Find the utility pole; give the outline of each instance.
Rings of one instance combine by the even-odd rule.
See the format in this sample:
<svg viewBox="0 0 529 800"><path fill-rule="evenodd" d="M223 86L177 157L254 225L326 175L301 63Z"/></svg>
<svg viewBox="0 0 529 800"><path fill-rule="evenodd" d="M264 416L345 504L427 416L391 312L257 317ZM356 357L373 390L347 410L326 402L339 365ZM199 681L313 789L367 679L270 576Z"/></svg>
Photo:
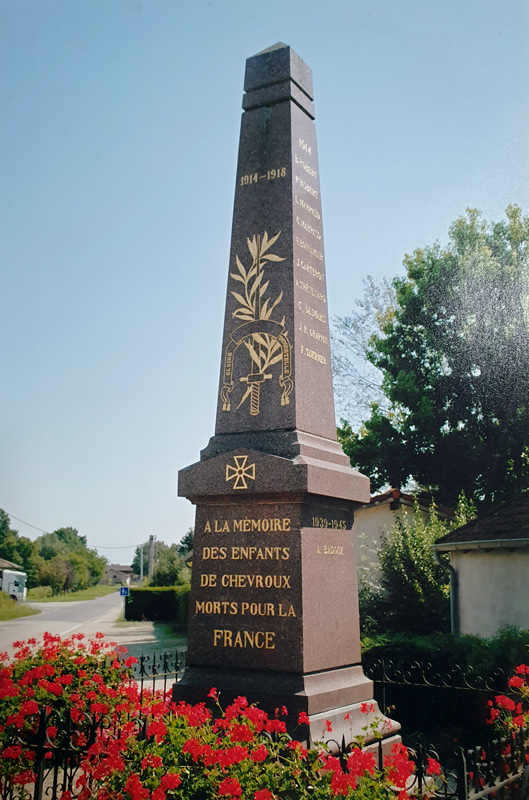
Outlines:
<svg viewBox="0 0 529 800"><path fill-rule="evenodd" d="M149 537L149 541L148 564L148 576L150 580L153 574L154 568L154 544L157 536L151 534Z"/></svg>
<svg viewBox="0 0 529 800"><path fill-rule="evenodd" d="M144 574L144 559L143 546L143 542L140 546L140 584L141 588L143 586Z"/></svg>

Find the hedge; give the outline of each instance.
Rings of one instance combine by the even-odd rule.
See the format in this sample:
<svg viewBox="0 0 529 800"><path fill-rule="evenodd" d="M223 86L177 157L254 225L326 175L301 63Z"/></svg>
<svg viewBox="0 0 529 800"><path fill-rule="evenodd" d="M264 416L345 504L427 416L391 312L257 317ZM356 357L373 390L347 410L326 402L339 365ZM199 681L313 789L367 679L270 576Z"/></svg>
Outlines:
<svg viewBox="0 0 529 800"><path fill-rule="evenodd" d="M181 586L162 587L131 588L125 603L125 620L167 621L172 622L179 628L187 630L189 602L190 586L186 584Z"/></svg>

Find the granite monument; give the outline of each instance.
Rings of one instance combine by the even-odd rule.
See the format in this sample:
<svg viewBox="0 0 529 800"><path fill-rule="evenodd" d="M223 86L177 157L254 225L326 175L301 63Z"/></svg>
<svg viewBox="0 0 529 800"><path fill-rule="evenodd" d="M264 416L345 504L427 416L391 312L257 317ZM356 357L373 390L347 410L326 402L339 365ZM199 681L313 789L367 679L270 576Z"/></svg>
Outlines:
<svg viewBox="0 0 529 800"><path fill-rule="evenodd" d="M372 684L363 673L361 663L356 574L352 528L355 503L369 501L369 480L351 467L337 440L333 399L320 185L311 70L290 47L281 43L247 59L237 171L216 428L199 462L179 471L178 493L197 505L193 559L187 667L182 681L174 687L175 700L202 701L214 686L225 702L240 694L271 712L285 705L293 728L301 710L310 715L312 740L322 738L326 719L332 723L332 738L348 737L366 723L360 712L361 703L372 702Z"/></svg>

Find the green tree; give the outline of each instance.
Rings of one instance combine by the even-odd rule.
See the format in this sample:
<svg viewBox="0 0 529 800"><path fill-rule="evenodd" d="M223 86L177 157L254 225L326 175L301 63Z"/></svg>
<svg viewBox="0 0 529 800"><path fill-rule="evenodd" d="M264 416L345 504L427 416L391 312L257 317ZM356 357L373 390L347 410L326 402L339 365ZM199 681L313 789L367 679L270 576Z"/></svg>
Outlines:
<svg viewBox="0 0 529 800"><path fill-rule="evenodd" d="M406 277L393 280L397 304L380 317L379 332L371 337L366 356L382 373L386 407L374 403L370 416L357 433L344 422L338 434L354 465L369 475L375 490L388 483L400 487L410 478L433 494L439 502L454 505L461 490L483 505L512 496L529 486L529 220L516 205L507 207L507 220L488 225L474 209L451 225L448 244L422 248L405 257Z"/></svg>
<svg viewBox="0 0 529 800"><path fill-rule="evenodd" d="M50 582L49 562L64 564L64 569L59 570L61 577L65 573L61 591L79 590L87 588L98 583L102 576L106 565L106 558L99 556L96 551L87 547L86 537L80 536L77 529L70 527L56 529L53 533L46 533L39 537L35 543L40 557L39 568L41 584L55 587L60 581Z"/></svg>
<svg viewBox="0 0 529 800"><path fill-rule="evenodd" d="M180 556L184 557L193 549L194 535L194 528L190 527L186 533L179 542L177 546L177 550Z"/></svg>
<svg viewBox="0 0 529 800"><path fill-rule="evenodd" d="M152 586L170 586L179 585L189 582L190 577L188 568L185 565L182 557L178 551L178 545L174 544L159 551L155 567L150 584Z"/></svg>
<svg viewBox="0 0 529 800"><path fill-rule="evenodd" d="M23 571L27 573L27 587L28 589L38 585L39 578L37 549L34 543L29 538L22 536L15 530L10 527L10 519L8 515L4 510L0 509L0 557L17 564L21 566Z"/></svg>
<svg viewBox="0 0 529 800"><path fill-rule="evenodd" d="M52 594L56 595L67 590L69 575L69 563L62 557L57 555L47 560L41 558L39 564L40 585L50 586L52 590Z"/></svg>
<svg viewBox="0 0 529 800"><path fill-rule="evenodd" d="M378 555L381 569L381 574L378 587L374 587L366 580L360 588L361 619L363 632L385 631L407 631L417 633L427 633L449 629L449 582L447 570L435 559L432 547L436 539L464 524L475 516L475 507L462 494L459 499L455 516L452 521L439 519L435 505L431 504L428 515L421 511L419 504L415 504L412 512L403 514L383 537Z"/></svg>

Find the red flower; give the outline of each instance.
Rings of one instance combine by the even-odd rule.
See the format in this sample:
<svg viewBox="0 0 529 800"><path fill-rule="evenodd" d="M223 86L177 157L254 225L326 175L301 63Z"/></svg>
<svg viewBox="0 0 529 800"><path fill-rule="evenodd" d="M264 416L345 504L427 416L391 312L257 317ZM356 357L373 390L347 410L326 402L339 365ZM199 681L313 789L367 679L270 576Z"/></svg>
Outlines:
<svg viewBox="0 0 529 800"><path fill-rule="evenodd" d="M203 750L203 746L198 740L192 739L188 739L184 744L182 750L183 753L188 753L192 756L194 761L197 762L199 756L202 755Z"/></svg>
<svg viewBox="0 0 529 800"><path fill-rule="evenodd" d="M330 721L326 719L325 724L325 731L328 732L332 732L332 725Z"/></svg>
<svg viewBox="0 0 529 800"><path fill-rule="evenodd" d="M305 759L308 751L299 741L295 740L291 740L287 745L288 748L295 751L299 754L302 759Z"/></svg>
<svg viewBox="0 0 529 800"><path fill-rule="evenodd" d="M361 778L366 772L373 774L376 767L376 760L374 754L364 751L359 748L354 748L351 752L348 758L347 765L350 774Z"/></svg>
<svg viewBox="0 0 529 800"><path fill-rule="evenodd" d="M161 757L157 755L151 753L142 759L141 765L143 770L148 767L155 768L163 766L163 761Z"/></svg>
<svg viewBox="0 0 529 800"><path fill-rule="evenodd" d="M511 687L518 688L524 687L525 683L524 679L517 676L512 676L507 684Z"/></svg>
<svg viewBox="0 0 529 800"><path fill-rule="evenodd" d="M298 724L305 724L310 725L310 721L309 716L305 713L307 712L300 712L298 718Z"/></svg>
<svg viewBox="0 0 529 800"><path fill-rule="evenodd" d="M28 700L22 704L21 709L21 713L25 715L32 715L38 713L38 706L37 702L32 700Z"/></svg>
<svg viewBox="0 0 529 800"><path fill-rule="evenodd" d="M22 749L20 745L16 745L9 747L5 748L2 753L2 758L9 758L18 759L21 755Z"/></svg>
<svg viewBox="0 0 529 800"><path fill-rule="evenodd" d="M356 781L349 776L340 771L333 771L330 786L331 790L335 796L340 795L347 795L349 792L349 788L351 784L356 785Z"/></svg>
<svg viewBox="0 0 529 800"><path fill-rule="evenodd" d="M254 794L254 800L272 800L273 796L269 789L264 788L264 789L257 790Z"/></svg>
<svg viewBox="0 0 529 800"><path fill-rule="evenodd" d="M501 708L508 711L514 711L516 707L516 703L510 698L504 695L499 695L495 697L496 704Z"/></svg>
<svg viewBox="0 0 529 800"><path fill-rule="evenodd" d="M173 790L177 788L182 783L181 778L179 773L172 772L168 772L162 777L161 782L161 788L165 790Z"/></svg>
<svg viewBox="0 0 529 800"><path fill-rule="evenodd" d="M251 742L254 738L254 734L250 727L244 724L234 724L231 729L229 733L229 737L231 741L236 742Z"/></svg>
<svg viewBox="0 0 529 800"><path fill-rule="evenodd" d="M268 718L266 712L260 709L255 706L250 706L245 709L242 715L256 726L257 732L261 732Z"/></svg>
<svg viewBox="0 0 529 800"><path fill-rule="evenodd" d="M264 744L260 744L250 755L251 760L255 762L255 763L259 763L265 760L269 754L268 750Z"/></svg>
<svg viewBox="0 0 529 800"><path fill-rule="evenodd" d="M371 712L375 712L375 708L373 703L371 703L363 702L360 709L362 714L366 714Z"/></svg>
<svg viewBox="0 0 529 800"><path fill-rule="evenodd" d="M426 770L429 775L441 775L441 765L434 759L428 756L428 762Z"/></svg>
<svg viewBox="0 0 529 800"><path fill-rule="evenodd" d="M212 687L209 692L208 691L207 697L216 700L218 699L218 693L216 688Z"/></svg>
<svg viewBox="0 0 529 800"><path fill-rule="evenodd" d="M271 732L286 733L286 724L282 721L274 719L272 720L268 720L265 725L264 728L267 732Z"/></svg>
<svg viewBox="0 0 529 800"><path fill-rule="evenodd" d="M147 728L146 733L148 737L154 736L158 744L162 741L165 736L167 732L166 725L162 721L158 720L153 720Z"/></svg>
<svg viewBox="0 0 529 800"><path fill-rule="evenodd" d="M235 778L230 778L226 777L221 783L218 788L218 792L219 796L240 797L242 794L242 788L239 783Z"/></svg>

